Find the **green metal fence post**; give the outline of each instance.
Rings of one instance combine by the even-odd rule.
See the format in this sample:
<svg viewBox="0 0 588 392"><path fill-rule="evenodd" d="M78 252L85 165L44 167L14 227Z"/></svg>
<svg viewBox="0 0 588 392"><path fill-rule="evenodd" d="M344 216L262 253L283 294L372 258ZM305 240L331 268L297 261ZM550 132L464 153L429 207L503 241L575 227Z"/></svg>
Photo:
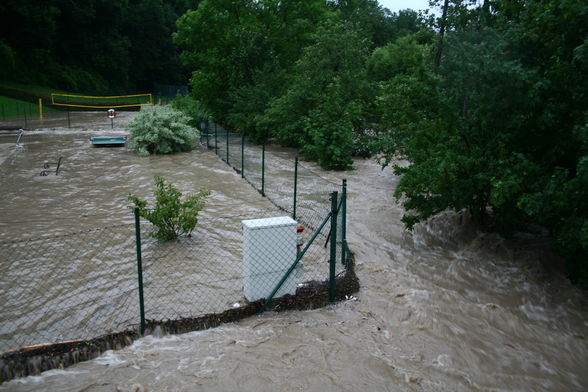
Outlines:
<svg viewBox="0 0 588 392"><path fill-rule="evenodd" d="M28 127L27 118L26 110L24 113L24 119L25 129L29 128Z"/></svg>
<svg viewBox="0 0 588 392"><path fill-rule="evenodd" d="M206 147L207 145L207 151L210 147L210 124L207 120L206 131L206 136L207 142Z"/></svg>
<svg viewBox="0 0 588 392"><path fill-rule="evenodd" d="M230 167L229 156L229 142L230 144L229 135L229 131L227 130L225 130L226 134L226 162Z"/></svg>
<svg viewBox="0 0 588 392"><path fill-rule="evenodd" d="M346 265L346 246L347 248L346 239L346 212L347 190L347 180L343 178L342 183L341 209L341 261L343 265Z"/></svg>
<svg viewBox="0 0 588 392"><path fill-rule="evenodd" d="M295 157L294 179L293 202L293 214L292 218L296 221L296 217L297 197L297 190L298 170L298 156Z"/></svg>
<svg viewBox="0 0 588 392"><path fill-rule="evenodd" d="M214 148L215 150L215 154L219 155L218 154L218 136L217 125L215 121L214 125L215 133L214 141L215 139L215 144Z"/></svg>
<svg viewBox="0 0 588 392"><path fill-rule="evenodd" d="M2 119L4 120L6 116L5 113L5 105L3 104L1 104L2 110Z"/></svg>
<svg viewBox="0 0 588 392"><path fill-rule="evenodd" d="M244 133L242 133L241 140L241 177L244 178L244 146L245 140Z"/></svg>
<svg viewBox="0 0 588 392"><path fill-rule="evenodd" d="M145 315L144 306L143 283L142 263L141 246L140 219L140 211L138 207L135 207L134 211L135 219L136 250L137 258L138 289L139 293L140 327L140 332L142 336L145 331Z"/></svg>
<svg viewBox="0 0 588 392"><path fill-rule="evenodd" d="M266 299L259 313L263 313L266 309L268 305L276 294L304 256L310 247L314 242L319 234L320 234L327 223L331 218L332 213L329 213L324 219L312 236L310 240L306 244L303 250L298 254L294 263L293 263L277 285Z"/></svg>
<svg viewBox="0 0 588 392"><path fill-rule="evenodd" d="M328 289L329 301L335 301L336 295L336 279L335 275L336 269L336 262L337 240L337 212L338 202L337 200L338 196L338 192L332 192L331 197L331 225L330 252L329 285Z"/></svg>
<svg viewBox="0 0 588 392"><path fill-rule="evenodd" d="M262 196L265 196L265 144L263 144L262 147L262 171L261 176L262 174L261 182L262 180L261 188L261 192Z"/></svg>

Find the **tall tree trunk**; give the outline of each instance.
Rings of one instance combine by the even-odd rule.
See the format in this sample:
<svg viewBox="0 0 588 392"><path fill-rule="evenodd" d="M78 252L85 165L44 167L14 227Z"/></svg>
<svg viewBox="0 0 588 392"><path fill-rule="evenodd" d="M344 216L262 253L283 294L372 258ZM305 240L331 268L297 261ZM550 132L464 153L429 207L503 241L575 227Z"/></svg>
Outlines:
<svg viewBox="0 0 588 392"><path fill-rule="evenodd" d="M440 66L443 46L443 42L446 25L447 13L448 6L449 4L449 0L444 0L442 15L440 23L439 41L437 51L435 58L435 67L436 69Z"/></svg>

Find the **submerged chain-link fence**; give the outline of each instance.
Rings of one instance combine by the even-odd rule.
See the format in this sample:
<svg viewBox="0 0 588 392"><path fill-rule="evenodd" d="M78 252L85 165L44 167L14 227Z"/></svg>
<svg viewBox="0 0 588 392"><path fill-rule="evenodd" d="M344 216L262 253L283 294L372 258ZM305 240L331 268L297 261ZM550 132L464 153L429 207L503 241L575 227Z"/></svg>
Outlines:
<svg viewBox="0 0 588 392"><path fill-rule="evenodd" d="M230 131L215 123L203 124L205 129L201 132L200 140L202 144L214 152L262 194L278 207L290 215L294 219L312 228L317 228L324 214L328 212L330 207L330 195L332 191L342 192L342 184L325 178L293 156L292 151L274 146L269 147L252 143L242 134Z"/></svg>
<svg viewBox="0 0 588 392"><path fill-rule="evenodd" d="M339 288L336 279L348 278L351 265L342 255L345 243L336 237L341 230L333 230L343 218L344 199L338 202L336 193L331 193L331 211L324 216L317 230L300 231L298 223L288 216L278 216L270 211L256 211L249 215L224 218L203 218L189 237L181 237L171 242L160 242L150 235L156 227L139 219L139 211L135 210L135 225L126 224L64 235L1 243L0 300L3 304L0 314L0 381L72 363L121 344L121 335L129 343L149 329L159 326L172 333L215 326L224 321L234 321L266 309L300 309L320 306L357 290L354 276ZM43 362L44 368L29 367L30 363L40 363L35 358L49 356L51 361Z"/></svg>
<svg viewBox="0 0 588 392"><path fill-rule="evenodd" d="M121 225L58 236L15 242L0 242L1 263L0 268L0 351L42 343L79 339L88 339L108 333L121 331L140 325L135 225ZM287 224L281 224L288 232L282 244L270 228L257 230L253 227L276 219L275 214L260 211L254 215L228 218L202 219L191 236L163 243L149 236L154 227L148 222L142 222L140 240L142 263L142 276L146 319L156 320L175 319L225 311L268 296L315 233L297 233L297 224L291 218L283 217ZM296 285L289 281L290 289L277 294L294 293L298 283L325 280L329 275L329 247L323 242L328 228L310 245L296 271ZM243 231L263 233L247 249ZM339 263L336 270L341 273L343 266ZM255 296L247 295L247 290L256 292ZM249 222L243 230L243 221ZM265 274L272 278L263 280Z"/></svg>
<svg viewBox="0 0 588 392"><path fill-rule="evenodd" d="M325 215L326 222L321 231L299 232L299 225L291 217L272 214L264 210L248 216L202 220L190 237L183 237L171 242L161 243L148 235L154 229L149 222L141 222L141 256L145 320L160 321L194 317L204 314L217 313L246 306L250 302L280 297L286 294L295 295L298 288L328 279L332 263L335 274L343 272L345 267L338 259L331 263L331 247L324 239L329 238L330 214ZM343 242L335 240L340 250ZM281 287L277 286L284 277Z"/></svg>
<svg viewBox="0 0 588 392"><path fill-rule="evenodd" d="M117 330L124 329L133 324L138 324L136 313L137 306L134 240L132 225L119 225L110 227L74 233L68 235L45 237L16 242L0 242L0 303L0 351L35 344L76 339L87 339Z"/></svg>
<svg viewBox="0 0 588 392"><path fill-rule="evenodd" d="M2 107L0 103L0 135L11 130L16 131L20 129L31 130L45 128L59 128L83 129L88 128L88 124L92 124L92 129L102 129L104 130L122 128L126 122L119 117L121 110L117 108L117 116L111 120L107 114L107 109L91 111L85 110L74 110L68 111L50 110L44 106L42 117L40 116L38 107L32 104L28 104L16 105L10 108L14 111L16 107L18 112L14 112L10 115L2 115ZM5 113L9 111L8 104L4 104L4 109Z"/></svg>
<svg viewBox="0 0 588 392"><path fill-rule="evenodd" d="M170 333L206 328L242 318L265 310L302 309L320 306L357 290L358 285L346 245L346 185L327 180L290 157L290 152L254 146L238 135L226 131L224 147L217 139L215 151L250 183L278 207L277 211L251 211L247 215L218 218L202 217L192 235L161 243L151 236L154 227L135 212L135 224L125 224L55 236L44 236L33 239L0 242L0 381L74 363L108 349L130 343L135 338L159 326ZM43 355L53 358L41 368L30 366L30 362Z"/></svg>

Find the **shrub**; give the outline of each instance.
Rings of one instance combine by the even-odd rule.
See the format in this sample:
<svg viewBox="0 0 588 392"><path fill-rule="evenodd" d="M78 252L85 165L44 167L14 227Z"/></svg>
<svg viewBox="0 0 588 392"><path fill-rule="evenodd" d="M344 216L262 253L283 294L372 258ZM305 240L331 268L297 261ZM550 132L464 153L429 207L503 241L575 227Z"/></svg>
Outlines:
<svg viewBox="0 0 588 392"><path fill-rule="evenodd" d="M140 209L140 216L146 219L158 228L150 235L161 241L169 241L185 234L189 236L197 224L199 212L204 208L207 198L210 194L209 190L203 189L194 195L188 196L185 201L181 202L182 192L169 183L166 183L162 177L156 176L155 181L156 188L154 192L155 199L155 206L151 209L147 208L148 202L131 194L127 197L134 205Z"/></svg>
<svg viewBox="0 0 588 392"><path fill-rule="evenodd" d="M188 95L181 96L179 93L171 103L173 108L181 112L190 118L189 124L195 127L200 127L202 122L208 123L212 117L212 113L208 110L204 104Z"/></svg>
<svg viewBox="0 0 588 392"><path fill-rule="evenodd" d="M149 106L144 108L128 123L127 128L131 131L130 140L130 145L138 150L139 155L144 156L152 154L166 154L185 151L193 149L199 136L199 131L189 125L189 119L186 115L167 106Z"/></svg>

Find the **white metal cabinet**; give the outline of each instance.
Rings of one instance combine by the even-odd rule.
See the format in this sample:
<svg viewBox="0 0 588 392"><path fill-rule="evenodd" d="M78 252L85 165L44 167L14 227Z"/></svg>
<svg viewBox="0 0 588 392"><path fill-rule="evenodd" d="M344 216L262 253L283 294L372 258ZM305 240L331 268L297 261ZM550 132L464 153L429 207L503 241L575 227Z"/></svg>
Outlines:
<svg viewBox="0 0 588 392"><path fill-rule="evenodd" d="M244 293L247 300L252 301L268 297L297 258L297 237L296 228L298 222L287 216L242 221L243 229L243 271ZM302 273L302 265L300 264L284 283L274 297L278 298L286 294L295 294L298 279Z"/></svg>

